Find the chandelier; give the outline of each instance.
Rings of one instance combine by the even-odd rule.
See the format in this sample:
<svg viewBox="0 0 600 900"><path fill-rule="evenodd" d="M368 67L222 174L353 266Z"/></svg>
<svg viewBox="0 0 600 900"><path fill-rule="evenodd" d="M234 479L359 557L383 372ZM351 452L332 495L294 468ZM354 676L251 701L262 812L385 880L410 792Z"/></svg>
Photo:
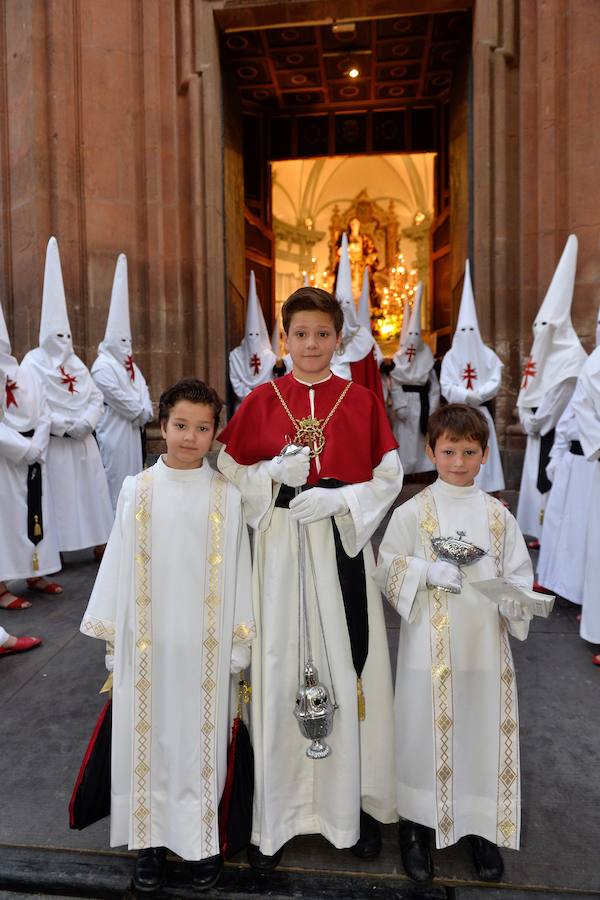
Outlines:
<svg viewBox="0 0 600 900"><path fill-rule="evenodd" d="M394 265L389 272L388 283L380 292L380 306L372 309L372 324L375 337L381 342L387 342L399 337L402 329L405 303L407 298L411 309L418 282L418 277L416 268L409 269L402 253L398 252Z"/></svg>

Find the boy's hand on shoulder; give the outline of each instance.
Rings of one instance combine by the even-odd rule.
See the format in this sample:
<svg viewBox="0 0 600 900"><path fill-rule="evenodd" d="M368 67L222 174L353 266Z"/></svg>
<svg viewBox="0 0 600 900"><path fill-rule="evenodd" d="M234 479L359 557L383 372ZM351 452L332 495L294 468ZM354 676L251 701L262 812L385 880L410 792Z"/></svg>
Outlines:
<svg viewBox="0 0 600 900"><path fill-rule="evenodd" d="M299 453L281 456L277 456L267 462L267 470L269 475L274 482L281 483L293 488L303 486L308 479L310 464L309 447L304 447Z"/></svg>
<svg viewBox="0 0 600 900"><path fill-rule="evenodd" d="M453 591L462 590L463 575L458 567L450 563L438 560L429 565L426 575L426 583L431 587L436 587Z"/></svg>
<svg viewBox="0 0 600 900"><path fill-rule="evenodd" d="M316 487L306 491L293 499L289 506L291 518L301 524L306 525L327 518L339 515L343 515L348 512L348 505L340 489L336 488L329 489Z"/></svg>

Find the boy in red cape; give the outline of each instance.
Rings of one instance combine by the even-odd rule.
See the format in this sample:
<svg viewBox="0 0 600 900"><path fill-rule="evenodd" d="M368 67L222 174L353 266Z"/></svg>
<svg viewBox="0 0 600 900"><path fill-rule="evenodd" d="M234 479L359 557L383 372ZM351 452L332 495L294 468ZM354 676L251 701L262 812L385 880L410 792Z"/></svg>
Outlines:
<svg viewBox="0 0 600 900"><path fill-rule="evenodd" d="M277 866L285 843L297 834L322 833L336 848L351 848L356 855L369 859L380 853L381 839L377 822L395 822L391 671L381 599L371 577L374 566L370 538L402 488L402 468L383 405L371 390L333 375L329 366L343 327L341 304L325 291L305 286L290 296L282 308L283 328L294 371L275 382L259 386L247 397L218 439L225 445L219 456L218 467L241 491L247 519L255 530L253 580L258 637L253 652L253 739L255 758L255 796L250 864L263 871ZM337 707L331 734L326 738L333 752L326 759L307 758L308 743L294 719L295 696L302 678L304 660L300 629L298 522L305 527L307 619L315 666ZM298 454L281 456L282 448L290 442L304 447Z"/></svg>

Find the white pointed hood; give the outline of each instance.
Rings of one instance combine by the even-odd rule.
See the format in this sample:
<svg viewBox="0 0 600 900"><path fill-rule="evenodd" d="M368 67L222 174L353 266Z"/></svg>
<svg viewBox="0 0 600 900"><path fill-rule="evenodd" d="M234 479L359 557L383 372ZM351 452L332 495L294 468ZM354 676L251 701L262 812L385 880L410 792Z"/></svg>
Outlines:
<svg viewBox="0 0 600 900"><path fill-rule="evenodd" d="M358 322L369 331L371 331L370 298L369 267L365 266L363 277L363 281L358 310Z"/></svg>
<svg viewBox="0 0 600 900"><path fill-rule="evenodd" d="M272 370L277 358L272 349L264 317L257 294L255 276L252 270L250 276L246 320L245 334L241 344L230 353L229 357L231 382L238 397L242 398L255 387L271 379L273 374Z"/></svg>
<svg viewBox="0 0 600 900"><path fill-rule="evenodd" d="M91 368L92 376L104 369L109 368L120 390L133 397L143 404L147 396L147 385L143 375L133 358L132 351L132 337L130 321L127 257L121 253L117 259L113 281L109 310L104 339L98 346L98 356Z"/></svg>
<svg viewBox="0 0 600 900"><path fill-rule="evenodd" d="M78 356L74 353L57 241L51 236L47 247L42 298L42 308L38 347L28 352L21 363L21 369L32 366L44 384L50 411L58 417L74 422L83 415L96 389L89 370Z"/></svg>
<svg viewBox="0 0 600 900"><path fill-rule="evenodd" d="M398 345L397 355L399 356L405 343L410 321L411 313L410 303L408 297L405 298L403 313L402 324Z"/></svg>
<svg viewBox="0 0 600 900"><path fill-rule="evenodd" d="M426 383L434 363L434 359L431 349L423 340L421 332L421 314L423 286L419 281L416 291L412 310L406 331L404 341L394 357L395 367L392 371L392 378L402 384L421 385Z"/></svg>
<svg viewBox="0 0 600 900"><path fill-rule="evenodd" d="M0 365L6 376L14 377L14 374L18 368L18 364L16 359L12 354L10 340L1 303L0 306Z"/></svg>
<svg viewBox="0 0 600 900"><path fill-rule="evenodd" d="M51 237L47 246L44 275L41 316L39 338L39 346L44 350L55 365L63 364L73 353L73 347L71 330L67 311L66 298L64 286L58 245L55 237Z"/></svg>
<svg viewBox="0 0 600 900"><path fill-rule="evenodd" d="M566 379L577 377L587 356L572 325L571 311L577 263L578 243L575 235L570 235L543 301L533 323L534 341L528 358L525 362L517 405L524 408L537 408L548 391Z"/></svg>
<svg viewBox="0 0 600 900"><path fill-rule="evenodd" d="M344 322L340 347L336 352L332 365L355 362L363 359L373 348L375 342L370 330L361 325L358 319L352 291L352 284L351 271L348 250L348 242L347 233L343 232L341 250L336 283L336 298L342 307L344 315Z"/></svg>
<svg viewBox="0 0 600 900"><path fill-rule="evenodd" d="M132 356L132 340L129 307L128 271L126 254L120 254L117 260L113 282L108 316L104 339L99 346L99 352L111 353L124 366Z"/></svg>
<svg viewBox="0 0 600 900"><path fill-rule="evenodd" d="M444 379L470 390L477 391L485 385L503 365L496 353L484 344L480 333L470 272L470 261L466 260L463 287L457 323L450 350L445 355L443 361Z"/></svg>

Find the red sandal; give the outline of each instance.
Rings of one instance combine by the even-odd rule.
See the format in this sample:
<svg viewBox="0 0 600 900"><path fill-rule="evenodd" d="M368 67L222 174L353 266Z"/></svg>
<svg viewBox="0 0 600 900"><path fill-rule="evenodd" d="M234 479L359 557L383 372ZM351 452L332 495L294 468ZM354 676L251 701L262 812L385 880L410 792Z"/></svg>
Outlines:
<svg viewBox="0 0 600 900"><path fill-rule="evenodd" d="M17 638L16 644L10 648L0 647L0 656L4 655L8 655L16 653L25 652L39 646L42 642L41 638L29 636Z"/></svg>
<svg viewBox="0 0 600 900"><path fill-rule="evenodd" d="M49 582L43 586L38 586L38 583L43 576L38 576L38 577L27 579L27 585L29 590L38 591L45 594L52 595L61 594L63 590L62 586L55 582Z"/></svg>
<svg viewBox="0 0 600 900"><path fill-rule="evenodd" d="M0 609L9 610L20 610L28 608L32 605L29 601L24 598L15 595L15 597L10 603L5 606L0 605ZM0 593L0 598L8 594L13 593L7 590L6 590Z"/></svg>
<svg viewBox="0 0 600 900"><path fill-rule="evenodd" d="M594 665L599 666L600 666L600 654L597 654L592 657L592 661Z"/></svg>

